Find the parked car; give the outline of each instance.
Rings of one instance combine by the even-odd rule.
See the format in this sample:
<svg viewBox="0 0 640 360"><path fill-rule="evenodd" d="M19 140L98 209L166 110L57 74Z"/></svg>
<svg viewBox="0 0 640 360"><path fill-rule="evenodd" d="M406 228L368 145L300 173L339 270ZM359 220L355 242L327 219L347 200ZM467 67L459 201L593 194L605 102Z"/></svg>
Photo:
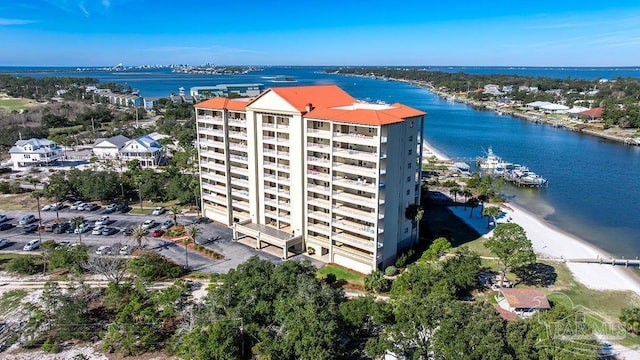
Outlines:
<svg viewBox="0 0 640 360"><path fill-rule="evenodd" d="M53 230L53 232L56 234L60 234L64 232L68 229L70 228L70 223L67 221L66 221L59 223Z"/></svg>
<svg viewBox="0 0 640 360"><path fill-rule="evenodd" d="M13 226L13 225L9 223L5 222L1 223L0 224L0 231L8 230L14 227Z"/></svg>
<svg viewBox="0 0 640 360"><path fill-rule="evenodd" d="M148 219L142 223L142 229L144 229L146 230L151 228L155 226L156 224L154 220Z"/></svg>
<svg viewBox="0 0 640 360"><path fill-rule="evenodd" d="M18 224L23 226L34 222L38 220L36 218L34 215L30 214L25 216L20 219Z"/></svg>
<svg viewBox="0 0 640 360"><path fill-rule="evenodd" d="M8 220L8 217L4 214L0 214L0 223L4 222Z"/></svg>
<svg viewBox="0 0 640 360"><path fill-rule="evenodd" d="M84 211L94 211L100 208L100 206L96 204L94 204L90 203L92 204L86 204L83 208Z"/></svg>
<svg viewBox="0 0 640 360"><path fill-rule="evenodd" d="M52 208L52 204L46 204L48 205L44 205L41 209L43 211L50 211Z"/></svg>
<svg viewBox="0 0 640 360"><path fill-rule="evenodd" d="M105 209L104 213L109 214L115 212L117 208L117 204L113 203L105 207Z"/></svg>
<svg viewBox="0 0 640 360"><path fill-rule="evenodd" d="M0 248L2 248L8 245L9 243L10 242L6 239L0 239Z"/></svg>
<svg viewBox="0 0 640 360"><path fill-rule="evenodd" d="M67 240L63 240L63 241L58 242L55 248L57 249L65 247L69 247L71 246L71 242Z"/></svg>
<svg viewBox="0 0 640 360"><path fill-rule="evenodd" d="M127 255L131 254L131 253L134 249L132 246L128 245L124 245L121 249L120 247L119 254L122 255Z"/></svg>
<svg viewBox="0 0 640 360"><path fill-rule="evenodd" d="M106 226L104 225L99 225L94 227L91 233L93 235L100 235L102 234L102 230L106 228Z"/></svg>
<svg viewBox="0 0 640 360"><path fill-rule="evenodd" d="M56 211L62 209L64 206L65 205L61 202L56 202L52 204L51 205L51 211Z"/></svg>
<svg viewBox="0 0 640 360"><path fill-rule="evenodd" d="M40 240L38 239L33 239L26 244L24 245L23 250L26 251L31 251L39 248L40 242Z"/></svg>
<svg viewBox="0 0 640 360"><path fill-rule="evenodd" d="M119 204L116 209L116 211L118 211L122 213L124 213L130 210L129 204L126 202Z"/></svg>
<svg viewBox="0 0 640 360"><path fill-rule="evenodd" d="M166 211L166 209L164 207L160 206L161 207L157 207L152 211L152 215L153 215L157 216L165 213Z"/></svg>
<svg viewBox="0 0 640 360"><path fill-rule="evenodd" d="M134 229L133 227L129 226L123 229L123 233L128 236L131 235Z"/></svg>
<svg viewBox="0 0 640 360"><path fill-rule="evenodd" d="M44 229L47 232L52 232L60 225L56 222L53 222L53 221L45 224Z"/></svg>
<svg viewBox="0 0 640 360"><path fill-rule="evenodd" d="M165 221L161 224L161 229L166 230L174 226L174 224L173 220L170 219Z"/></svg>
<svg viewBox="0 0 640 360"><path fill-rule="evenodd" d="M38 224L32 223L24 226L23 229L25 233L36 231L38 228L39 227Z"/></svg>
<svg viewBox="0 0 640 360"><path fill-rule="evenodd" d="M70 209L73 210L78 210L78 206L85 204L81 201L77 201L73 202L70 206Z"/></svg>
<svg viewBox="0 0 640 360"><path fill-rule="evenodd" d="M102 231L101 235L107 236L112 235L117 233L118 231L116 228L112 227L105 227Z"/></svg>
<svg viewBox="0 0 640 360"><path fill-rule="evenodd" d="M165 231L161 229L157 229L152 232L151 236L155 238L160 237L165 233Z"/></svg>
<svg viewBox="0 0 640 360"><path fill-rule="evenodd" d="M109 216L102 216L102 217L95 221L95 226L103 225L107 225L110 223L110 219Z"/></svg>
<svg viewBox="0 0 640 360"><path fill-rule="evenodd" d="M95 255L110 255L112 252L112 248L109 246L104 245L99 247L98 248L95 253L97 254Z"/></svg>
<svg viewBox="0 0 640 360"><path fill-rule="evenodd" d="M81 224L74 230L74 233L78 234L79 233L84 233L90 230L91 230L91 225L87 222L85 222Z"/></svg>

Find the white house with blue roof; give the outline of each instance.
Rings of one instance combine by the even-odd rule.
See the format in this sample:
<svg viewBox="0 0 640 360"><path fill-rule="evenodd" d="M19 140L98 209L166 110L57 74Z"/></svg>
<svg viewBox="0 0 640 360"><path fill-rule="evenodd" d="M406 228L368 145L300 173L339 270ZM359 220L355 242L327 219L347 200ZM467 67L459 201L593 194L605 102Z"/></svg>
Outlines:
<svg viewBox="0 0 640 360"><path fill-rule="evenodd" d="M63 158L63 152L61 146L54 142L47 139L40 139L32 138L28 140L18 140L12 148L9 151L14 168L18 169L24 167L50 165L55 163Z"/></svg>
<svg viewBox="0 0 640 360"><path fill-rule="evenodd" d="M151 137L148 135L144 135L137 138L127 141L119 151L121 160L125 162L132 160L138 160L142 167L152 167L160 165L163 159L163 146Z"/></svg>

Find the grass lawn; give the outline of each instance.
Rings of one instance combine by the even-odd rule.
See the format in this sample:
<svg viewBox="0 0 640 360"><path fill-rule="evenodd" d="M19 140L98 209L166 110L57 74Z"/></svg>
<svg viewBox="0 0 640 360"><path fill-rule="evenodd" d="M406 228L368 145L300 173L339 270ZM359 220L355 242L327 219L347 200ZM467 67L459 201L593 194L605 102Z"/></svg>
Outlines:
<svg viewBox="0 0 640 360"><path fill-rule="evenodd" d="M156 203L154 202L143 201L142 210L139 202L132 202L128 204L131 208L130 213L138 215L149 215L155 207L162 206L166 208L166 212L162 215L171 215L170 208L175 205L179 207L183 211L185 207L178 205L178 200L172 200L172 201Z"/></svg>
<svg viewBox="0 0 640 360"><path fill-rule="evenodd" d="M332 272L336 277L337 280L342 280L346 282L362 286L364 285L364 276L360 274L344 268L334 265L327 265L317 270L317 277L323 277Z"/></svg>
<svg viewBox="0 0 640 360"><path fill-rule="evenodd" d="M33 257L35 260L36 266L42 265L42 260L41 256L37 255L29 255L17 254L7 253L4 253L0 254L0 271L7 271L6 266L8 262L15 258L25 257Z"/></svg>
<svg viewBox="0 0 640 360"><path fill-rule="evenodd" d="M28 108L36 103L32 100L28 99L6 99L0 98L0 109L10 112Z"/></svg>
<svg viewBox="0 0 640 360"><path fill-rule="evenodd" d="M37 204L36 199L31 197L30 193L24 193L20 194L0 194L0 201L2 210L32 210L37 211ZM44 205L48 200L41 198L41 204Z"/></svg>

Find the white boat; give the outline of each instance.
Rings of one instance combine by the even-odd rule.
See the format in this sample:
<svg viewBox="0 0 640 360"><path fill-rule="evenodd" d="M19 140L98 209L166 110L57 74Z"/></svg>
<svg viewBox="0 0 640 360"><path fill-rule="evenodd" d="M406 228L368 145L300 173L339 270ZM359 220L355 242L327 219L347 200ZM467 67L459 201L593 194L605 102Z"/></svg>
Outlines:
<svg viewBox="0 0 640 360"><path fill-rule="evenodd" d="M479 158L478 161L480 169L489 172L494 172L498 169L501 168L503 173L505 169L511 168L514 164L503 161L501 157L497 156L493 151L491 147L487 150L487 158Z"/></svg>

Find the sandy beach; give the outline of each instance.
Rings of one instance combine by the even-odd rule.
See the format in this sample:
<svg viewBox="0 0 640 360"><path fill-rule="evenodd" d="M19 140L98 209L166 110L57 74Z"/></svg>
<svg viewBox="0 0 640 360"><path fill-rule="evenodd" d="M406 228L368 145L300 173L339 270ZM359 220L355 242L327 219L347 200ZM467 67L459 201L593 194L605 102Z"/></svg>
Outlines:
<svg viewBox="0 0 640 360"><path fill-rule="evenodd" d="M571 259L600 258L610 258L609 254L576 237L550 225L539 217L511 203L501 206L503 213L497 220L498 224L510 221L518 224L524 228L528 237L532 242L534 250L539 257L559 261L564 261L577 280L589 288L603 290L630 290L640 295L640 281L621 266L595 264L575 263L570 262ZM487 229L487 219L482 217L478 208L474 213L473 217L469 218L469 208L465 211L464 207L451 207L450 210L484 236L488 237L492 236L492 229ZM448 158L427 143L423 141L423 153L427 156L436 156L440 161Z"/></svg>

